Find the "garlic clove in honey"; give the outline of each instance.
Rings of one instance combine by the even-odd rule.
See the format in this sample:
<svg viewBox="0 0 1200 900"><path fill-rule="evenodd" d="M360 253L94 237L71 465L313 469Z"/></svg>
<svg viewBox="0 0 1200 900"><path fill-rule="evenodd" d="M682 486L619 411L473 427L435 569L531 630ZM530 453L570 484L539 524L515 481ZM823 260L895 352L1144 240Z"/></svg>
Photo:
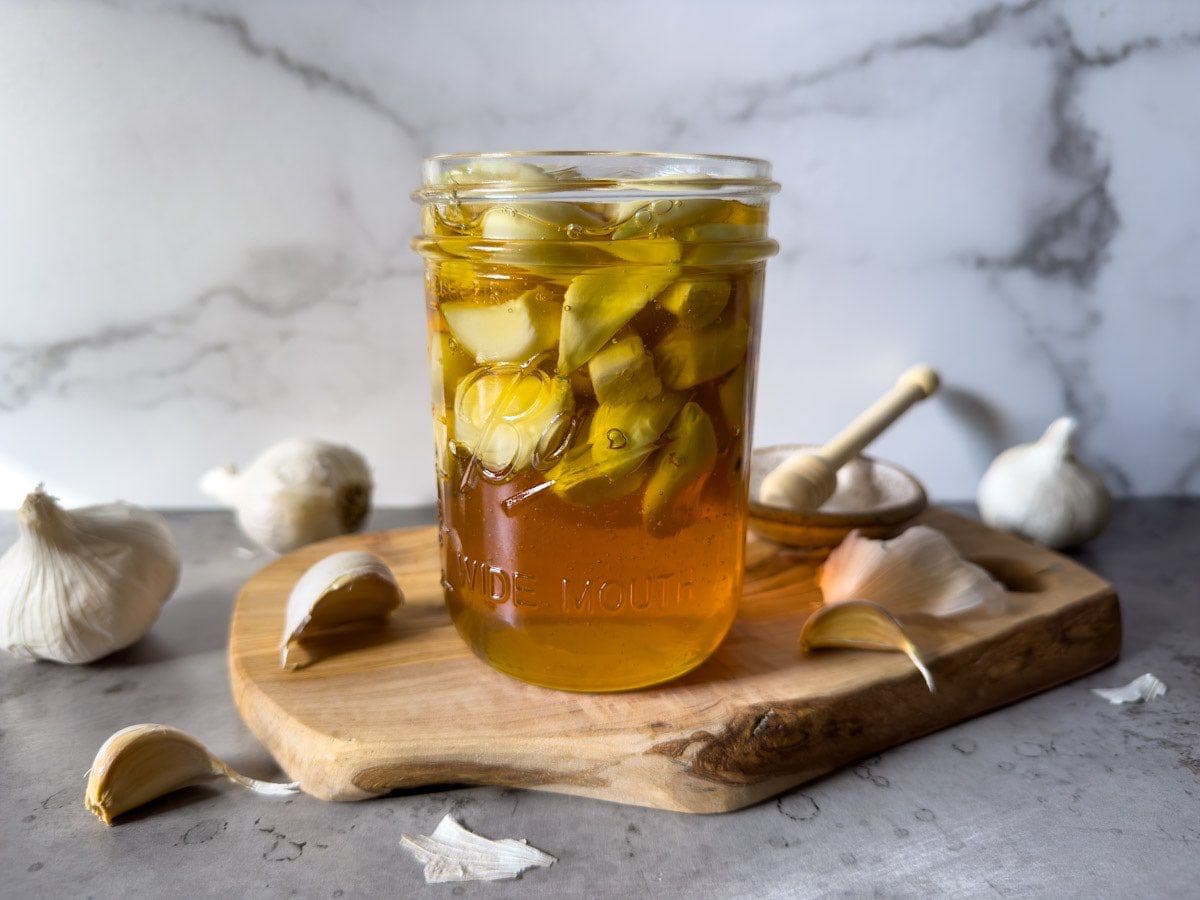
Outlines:
<svg viewBox="0 0 1200 900"><path fill-rule="evenodd" d="M902 618L909 615L950 616L981 608L992 614L1002 613L1006 602L1005 588L983 568L963 558L942 532L919 524L909 528L891 540L871 540L854 530L828 557L819 574L819 585L826 605L848 600L870 600Z"/></svg>
<svg viewBox="0 0 1200 900"><path fill-rule="evenodd" d="M929 691L936 691L934 679L916 646L906 633L900 621L880 605L866 600L843 600L820 608L806 619L800 635L800 649L806 654L818 648L834 648L900 651L907 655L922 676Z"/></svg>
<svg viewBox="0 0 1200 900"><path fill-rule="evenodd" d="M273 783L250 778L234 771L193 737L172 727L155 724L140 724L125 728L112 735L100 748L89 771L84 805L108 826L116 816L180 789L204 783L216 777L224 777L260 794L279 796L296 794L299 790L299 783Z"/></svg>
<svg viewBox="0 0 1200 900"><path fill-rule="evenodd" d="M232 465L211 470L203 476L199 487L204 493L234 508L240 527L252 539L273 551L282 553L312 542L360 530L369 514L373 487L370 471L363 457L351 448L322 441L290 439L269 447L242 472Z"/></svg>
<svg viewBox="0 0 1200 900"><path fill-rule="evenodd" d="M719 320L703 328L694 328L682 323L672 328L655 346L654 353L657 370L665 386L675 390L686 390L729 373L739 366L745 358L749 336L749 327L745 321L731 317L728 322Z"/></svg>
<svg viewBox="0 0 1200 900"><path fill-rule="evenodd" d="M680 497L694 487L698 489L712 470L718 454L716 433L710 418L696 402L688 402L680 411L664 437L667 443L660 450L644 492L642 507L644 521L652 528L659 526L665 515Z"/></svg>
<svg viewBox="0 0 1200 900"><path fill-rule="evenodd" d="M282 668L297 669L314 662L319 656L311 646L304 646L305 640L333 632L365 627L380 623L403 603L403 595L390 569L383 560L372 554L359 551L343 551L326 557L309 568L297 582L289 596L285 614L285 625L280 647L280 663Z"/></svg>
<svg viewBox="0 0 1200 900"><path fill-rule="evenodd" d="M18 541L0 558L0 647L17 656L76 664L92 662L133 644L149 631L179 580L180 560L165 520L159 514L123 502L65 510L39 487L29 494L16 514L20 531Z"/></svg>
<svg viewBox="0 0 1200 900"><path fill-rule="evenodd" d="M991 527L1015 533L1052 548L1068 548L1084 543L1101 532L1111 516L1111 496L1099 475L1079 461L1072 450L1078 423L1072 418L1064 417L1052 423L1038 441L1010 448L999 455L985 473L978 488L977 503L982 520Z"/></svg>
<svg viewBox="0 0 1200 900"><path fill-rule="evenodd" d="M441 305L440 309L455 339L473 355L478 363L498 362L525 363L558 343L561 307L545 287L531 289L505 303L448 302Z"/></svg>
<svg viewBox="0 0 1200 900"><path fill-rule="evenodd" d="M680 273L678 266L614 266L582 273L572 279L565 293L561 317L559 357L557 367L559 374L568 375L584 364L657 295L663 291Z"/></svg>

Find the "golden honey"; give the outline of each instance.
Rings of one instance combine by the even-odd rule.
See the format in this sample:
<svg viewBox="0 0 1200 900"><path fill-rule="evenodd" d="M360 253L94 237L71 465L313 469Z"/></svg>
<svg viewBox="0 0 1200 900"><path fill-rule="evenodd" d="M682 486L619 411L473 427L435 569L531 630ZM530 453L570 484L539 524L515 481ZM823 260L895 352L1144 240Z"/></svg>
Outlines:
<svg viewBox="0 0 1200 900"><path fill-rule="evenodd" d="M708 196L720 179L681 185L638 178L621 187L583 177L576 164L562 169L509 157L465 159L437 166L422 193L424 234L415 244L427 258L427 290L444 590L451 617L471 648L495 668L534 684L583 692L631 689L669 680L697 666L715 650L732 624L741 588L746 513L747 457L764 259L775 249L766 236L766 188L740 196Z"/></svg>

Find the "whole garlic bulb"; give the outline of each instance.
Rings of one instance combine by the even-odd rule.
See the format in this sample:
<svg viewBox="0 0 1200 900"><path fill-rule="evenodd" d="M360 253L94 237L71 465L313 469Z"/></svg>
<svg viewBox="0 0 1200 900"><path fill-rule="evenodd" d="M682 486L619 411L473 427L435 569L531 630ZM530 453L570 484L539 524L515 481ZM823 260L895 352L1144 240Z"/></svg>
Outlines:
<svg viewBox="0 0 1200 900"><path fill-rule="evenodd" d="M200 487L203 492L235 509L239 525L246 535L269 549L282 553L312 542L356 531L362 526L369 512L373 486L370 471L363 457L351 448L314 440L290 439L269 447L241 473L233 464L215 469L202 476Z"/></svg>
<svg viewBox="0 0 1200 900"><path fill-rule="evenodd" d="M999 455L985 473L978 488L977 503L983 521L991 527L1016 533L1050 547L1063 548L1079 545L1100 533L1108 522L1111 512L1111 496L1098 474L1084 466L1073 454L1072 447L1077 424L1072 417L1063 417L1052 423L1038 441L1010 448Z"/></svg>
<svg viewBox="0 0 1200 900"><path fill-rule="evenodd" d="M164 519L156 513L123 502L64 510L40 486L27 496L17 515L20 531L19 539L0 559L0 646L13 655L75 664L91 662L132 644L148 632L179 580L180 568L178 553Z"/></svg>

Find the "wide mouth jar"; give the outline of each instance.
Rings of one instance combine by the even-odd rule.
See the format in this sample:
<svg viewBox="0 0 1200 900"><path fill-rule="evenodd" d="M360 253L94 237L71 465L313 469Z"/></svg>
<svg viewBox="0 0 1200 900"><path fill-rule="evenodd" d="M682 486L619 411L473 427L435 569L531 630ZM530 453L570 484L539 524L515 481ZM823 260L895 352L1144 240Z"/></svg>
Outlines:
<svg viewBox="0 0 1200 900"><path fill-rule="evenodd" d="M747 506L747 470L765 260L778 249L767 233L768 198L777 190L767 161L696 153L532 152L435 156L424 163L422 187L412 195L421 204L422 232L413 245L424 256L443 578L447 608L460 634L475 653L500 671L546 687L585 691L626 690L664 682L698 666L717 648L732 625L741 593Z"/></svg>

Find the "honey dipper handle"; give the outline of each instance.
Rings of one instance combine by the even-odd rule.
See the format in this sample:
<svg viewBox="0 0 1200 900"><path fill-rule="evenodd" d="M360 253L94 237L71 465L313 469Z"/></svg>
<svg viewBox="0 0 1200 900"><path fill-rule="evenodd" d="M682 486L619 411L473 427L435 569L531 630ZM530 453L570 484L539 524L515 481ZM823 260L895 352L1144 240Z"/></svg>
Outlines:
<svg viewBox="0 0 1200 900"><path fill-rule="evenodd" d="M897 380L894 386L858 416L820 449L817 453L835 472L857 455L914 404L932 395L940 385L937 371L926 365L916 365L905 371Z"/></svg>
<svg viewBox="0 0 1200 900"><path fill-rule="evenodd" d="M917 365L904 372L893 387L820 449L798 453L790 457L763 478L759 491L759 500L767 504L785 506L797 512L812 512L819 508L836 490L836 473L910 407L935 392L940 381L937 372L927 365Z"/></svg>

